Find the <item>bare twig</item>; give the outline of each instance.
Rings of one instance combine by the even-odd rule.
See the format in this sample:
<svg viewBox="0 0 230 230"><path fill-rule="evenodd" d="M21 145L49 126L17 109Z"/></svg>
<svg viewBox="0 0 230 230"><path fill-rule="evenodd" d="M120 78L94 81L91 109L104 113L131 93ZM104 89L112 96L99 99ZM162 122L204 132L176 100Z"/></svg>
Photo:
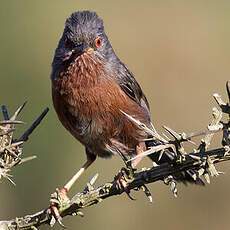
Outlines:
<svg viewBox="0 0 230 230"><path fill-rule="evenodd" d="M47 113L48 112L48 108L45 109L42 113L24 133L17 141L17 139L13 139L13 131L14 133L16 127L15 126L19 124L25 124L21 121L17 121L16 119L19 114L25 106L26 102L21 106L19 107L13 115L11 118L10 116L6 106L1 106L4 120L0 122L0 180L2 176L6 178L14 184L14 183L11 178L12 176L9 174L12 168L17 165L26 162L35 158L35 156L28 157L22 159L23 143L28 140L28 137L39 124Z"/></svg>

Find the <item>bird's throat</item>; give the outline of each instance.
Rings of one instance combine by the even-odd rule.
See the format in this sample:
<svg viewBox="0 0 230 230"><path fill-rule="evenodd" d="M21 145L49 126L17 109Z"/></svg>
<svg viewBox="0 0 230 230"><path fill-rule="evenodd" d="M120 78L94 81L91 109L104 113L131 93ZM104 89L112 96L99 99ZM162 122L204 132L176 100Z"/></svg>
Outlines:
<svg viewBox="0 0 230 230"><path fill-rule="evenodd" d="M70 89L75 90L80 90L84 89L86 90L94 86L99 82L101 77L105 74L105 68L102 61L99 60L94 54L90 53L83 53L83 54L77 57L67 66L64 69L54 81L55 88L61 92L61 94L66 94L70 93Z"/></svg>

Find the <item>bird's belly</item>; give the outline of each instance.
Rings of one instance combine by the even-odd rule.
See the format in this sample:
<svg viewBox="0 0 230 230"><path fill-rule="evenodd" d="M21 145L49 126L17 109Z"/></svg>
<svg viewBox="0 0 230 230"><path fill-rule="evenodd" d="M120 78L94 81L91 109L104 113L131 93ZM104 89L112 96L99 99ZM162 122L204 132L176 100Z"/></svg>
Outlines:
<svg viewBox="0 0 230 230"><path fill-rule="evenodd" d="M121 112L122 106L116 103L114 99L116 95L112 96L105 95L102 88L92 88L84 92L79 92L73 97L69 94L68 104L69 102L68 109L69 113L75 118L75 120L71 127L74 127L75 136L79 138L86 145L95 145L97 142L97 145L102 145L102 143L115 136L120 132L123 120L123 116Z"/></svg>
<svg viewBox="0 0 230 230"><path fill-rule="evenodd" d="M134 116L142 121L146 121L146 115L140 106L132 101L120 88L114 81L106 80L102 79L94 84L86 86L87 85L69 84L66 89L66 84L62 84L62 88L57 90L53 87L53 97L54 105L60 120L65 127L69 130L71 134L92 151L96 152L97 155L104 157L110 154L107 148L111 144L111 140L115 140L120 143L121 143L130 148L134 148L138 144L138 140L142 135L139 129L135 125L128 121L121 111L122 110L129 114Z"/></svg>

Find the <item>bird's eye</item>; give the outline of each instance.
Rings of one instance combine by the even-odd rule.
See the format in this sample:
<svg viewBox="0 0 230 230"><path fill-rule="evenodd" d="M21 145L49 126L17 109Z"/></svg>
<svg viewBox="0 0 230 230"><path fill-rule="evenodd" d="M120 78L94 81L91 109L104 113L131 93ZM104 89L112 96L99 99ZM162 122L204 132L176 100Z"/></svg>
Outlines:
<svg viewBox="0 0 230 230"><path fill-rule="evenodd" d="M95 42L95 47L97 48L101 47L102 43L102 39L99 37L97 37L94 42Z"/></svg>

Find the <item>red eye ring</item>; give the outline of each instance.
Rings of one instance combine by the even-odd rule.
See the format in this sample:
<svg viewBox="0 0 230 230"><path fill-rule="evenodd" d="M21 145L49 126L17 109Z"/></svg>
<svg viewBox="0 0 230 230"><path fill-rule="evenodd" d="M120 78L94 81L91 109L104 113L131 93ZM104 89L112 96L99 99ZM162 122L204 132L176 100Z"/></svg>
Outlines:
<svg viewBox="0 0 230 230"><path fill-rule="evenodd" d="M99 37L98 36L95 40L95 44L96 48L97 48L101 47L102 43L102 39Z"/></svg>

